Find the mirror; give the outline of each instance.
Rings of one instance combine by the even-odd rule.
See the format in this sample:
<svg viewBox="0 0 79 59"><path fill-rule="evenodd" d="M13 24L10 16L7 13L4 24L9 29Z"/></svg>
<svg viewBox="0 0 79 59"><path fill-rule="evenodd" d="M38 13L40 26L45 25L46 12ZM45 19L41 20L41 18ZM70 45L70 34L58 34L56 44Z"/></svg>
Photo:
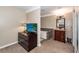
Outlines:
<svg viewBox="0 0 79 59"><path fill-rule="evenodd" d="M56 20L56 27L60 29L63 29L61 28L65 29L65 20L64 16L58 16Z"/></svg>

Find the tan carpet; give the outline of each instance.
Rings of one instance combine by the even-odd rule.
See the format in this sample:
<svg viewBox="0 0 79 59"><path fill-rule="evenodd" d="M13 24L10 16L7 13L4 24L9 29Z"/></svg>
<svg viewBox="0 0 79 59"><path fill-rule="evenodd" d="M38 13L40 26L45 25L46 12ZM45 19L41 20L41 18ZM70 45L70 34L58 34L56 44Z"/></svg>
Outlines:
<svg viewBox="0 0 79 59"><path fill-rule="evenodd" d="M32 53L73 53L73 48L71 44L65 43L64 43L50 39L51 40L47 40L43 42L42 41L42 46L41 47L37 47L35 48L31 51L29 52ZM11 46L0 50L0 53L27 53L27 51L18 44L13 45Z"/></svg>

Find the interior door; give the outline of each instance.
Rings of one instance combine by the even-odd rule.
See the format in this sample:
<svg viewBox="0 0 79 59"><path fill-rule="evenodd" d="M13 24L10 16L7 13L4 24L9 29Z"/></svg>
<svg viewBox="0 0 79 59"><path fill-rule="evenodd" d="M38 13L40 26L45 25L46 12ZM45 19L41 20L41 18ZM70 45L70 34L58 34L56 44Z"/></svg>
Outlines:
<svg viewBox="0 0 79 59"><path fill-rule="evenodd" d="M72 41L74 49L74 52L77 52L77 40L78 38L77 33L77 29L78 31L77 27L78 23L77 25L78 18L77 20L77 14L75 10L73 12L73 40Z"/></svg>
<svg viewBox="0 0 79 59"><path fill-rule="evenodd" d="M78 25L77 28L78 26L77 30L78 28L77 32L78 30L77 35L77 39L78 37L77 42L77 49L78 51L77 52L79 53L79 13L77 15L77 19L78 23L77 23Z"/></svg>

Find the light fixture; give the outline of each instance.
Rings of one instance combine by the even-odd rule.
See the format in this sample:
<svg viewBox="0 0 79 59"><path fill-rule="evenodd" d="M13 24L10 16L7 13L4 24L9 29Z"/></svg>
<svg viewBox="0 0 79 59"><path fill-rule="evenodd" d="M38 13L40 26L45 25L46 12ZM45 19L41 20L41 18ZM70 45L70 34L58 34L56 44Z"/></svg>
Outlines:
<svg viewBox="0 0 79 59"><path fill-rule="evenodd" d="M18 27L18 32L22 32L26 30L26 20L22 20L24 21L21 21Z"/></svg>
<svg viewBox="0 0 79 59"><path fill-rule="evenodd" d="M18 29L18 32L24 32L25 31L25 27L24 26L20 26Z"/></svg>

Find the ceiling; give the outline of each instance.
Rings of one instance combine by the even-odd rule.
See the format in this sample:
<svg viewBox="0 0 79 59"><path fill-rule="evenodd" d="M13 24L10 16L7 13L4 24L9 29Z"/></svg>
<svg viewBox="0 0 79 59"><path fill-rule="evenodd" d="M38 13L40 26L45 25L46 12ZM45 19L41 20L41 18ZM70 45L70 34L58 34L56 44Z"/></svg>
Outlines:
<svg viewBox="0 0 79 59"><path fill-rule="evenodd" d="M44 15L51 14L51 12L62 8L71 8L68 6L41 6L41 15L43 16ZM25 11L26 12L27 12L34 9L40 7L38 6L16 6L16 7Z"/></svg>
<svg viewBox="0 0 79 59"><path fill-rule="evenodd" d="M51 11L55 10L59 8L60 8L62 7L50 6L42 6L41 9L41 15L43 15L47 14Z"/></svg>
<svg viewBox="0 0 79 59"><path fill-rule="evenodd" d="M65 8L69 8L71 7L63 6L41 6L41 15L43 16L44 15L51 14L51 12L57 10L58 9Z"/></svg>
<svg viewBox="0 0 79 59"><path fill-rule="evenodd" d="M19 8L27 12L28 11L38 7L39 6L17 6L17 8Z"/></svg>

